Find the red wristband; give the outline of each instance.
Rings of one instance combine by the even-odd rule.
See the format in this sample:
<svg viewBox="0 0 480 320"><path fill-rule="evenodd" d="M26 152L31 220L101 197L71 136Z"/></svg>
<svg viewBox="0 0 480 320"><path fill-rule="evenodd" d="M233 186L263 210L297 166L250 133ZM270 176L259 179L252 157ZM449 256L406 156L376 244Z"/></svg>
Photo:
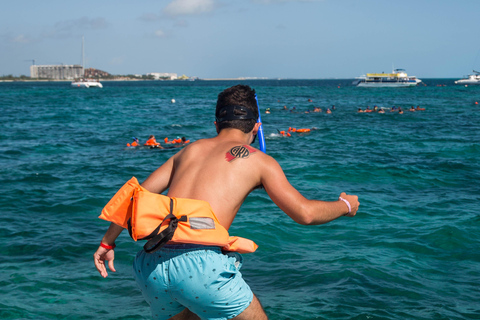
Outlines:
<svg viewBox="0 0 480 320"><path fill-rule="evenodd" d="M115 244L111 245L112 246L108 245L107 245L101 242L100 245L102 247L108 250L114 249L116 246Z"/></svg>

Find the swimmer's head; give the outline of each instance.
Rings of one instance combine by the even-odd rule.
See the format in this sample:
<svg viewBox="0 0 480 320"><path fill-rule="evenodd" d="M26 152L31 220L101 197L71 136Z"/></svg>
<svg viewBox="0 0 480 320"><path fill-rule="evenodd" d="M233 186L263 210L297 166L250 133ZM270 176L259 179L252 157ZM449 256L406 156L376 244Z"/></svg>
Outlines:
<svg viewBox="0 0 480 320"><path fill-rule="evenodd" d="M248 86L244 85L237 85L226 89L218 95L215 115L219 133L223 128L233 128L238 129L245 133L252 131L259 116L257 104L255 96L255 91Z"/></svg>

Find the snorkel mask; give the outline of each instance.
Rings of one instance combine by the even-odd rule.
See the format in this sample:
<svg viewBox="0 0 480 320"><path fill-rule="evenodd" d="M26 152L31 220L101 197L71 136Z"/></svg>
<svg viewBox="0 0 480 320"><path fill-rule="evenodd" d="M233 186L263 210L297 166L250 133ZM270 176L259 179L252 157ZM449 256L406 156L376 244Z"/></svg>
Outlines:
<svg viewBox="0 0 480 320"><path fill-rule="evenodd" d="M216 114L216 122L219 123L223 121L234 120L247 120L251 119L257 121L257 123L261 123L260 112L257 96L255 94L256 103L257 101L258 114L258 118L256 118L252 111L245 107L240 105L232 105L226 106L220 109ZM254 143L258 134L259 142L260 150L265 153L266 152L264 135L263 132L263 125L260 125L257 135L254 136L252 143ZM221 117L218 115L223 114Z"/></svg>
<svg viewBox="0 0 480 320"><path fill-rule="evenodd" d="M227 112L222 117L216 116L216 121L217 123L225 121L234 120L247 120L251 119L256 120L256 118L253 113L252 111L245 107L240 105L231 105L221 108L218 112L218 114L222 114L223 112Z"/></svg>

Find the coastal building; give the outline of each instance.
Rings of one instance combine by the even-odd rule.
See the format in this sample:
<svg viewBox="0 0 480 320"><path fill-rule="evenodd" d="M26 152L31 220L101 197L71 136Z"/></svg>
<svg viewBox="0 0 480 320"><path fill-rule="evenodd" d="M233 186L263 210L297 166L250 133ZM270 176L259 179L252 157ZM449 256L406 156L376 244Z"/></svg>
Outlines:
<svg viewBox="0 0 480 320"><path fill-rule="evenodd" d="M151 76L156 80L176 80L178 77L176 73L148 73L147 76Z"/></svg>
<svg viewBox="0 0 480 320"><path fill-rule="evenodd" d="M84 68L80 65L31 65L30 68L30 74L31 78L45 79L58 80L72 80L78 78L82 78L84 74Z"/></svg>

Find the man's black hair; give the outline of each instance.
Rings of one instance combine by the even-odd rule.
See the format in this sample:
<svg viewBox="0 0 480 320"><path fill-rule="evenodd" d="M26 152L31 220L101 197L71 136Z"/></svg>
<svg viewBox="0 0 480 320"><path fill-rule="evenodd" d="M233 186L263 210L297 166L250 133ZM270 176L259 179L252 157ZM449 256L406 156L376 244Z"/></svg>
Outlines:
<svg viewBox="0 0 480 320"><path fill-rule="evenodd" d="M226 89L218 95L218 98L216 108L216 118L219 119L226 116L227 112L224 107L235 106L243 106L253 113L255 119L233 120L228 120L217 122L219 132L225 128L233 128L238 129L245 133L250 132L254 127L259 115L255 95L255 91L246 85L237 85ZM247 112L243 111L239 108L234 109L235 115L242 116L247 115Z"/></svg>

